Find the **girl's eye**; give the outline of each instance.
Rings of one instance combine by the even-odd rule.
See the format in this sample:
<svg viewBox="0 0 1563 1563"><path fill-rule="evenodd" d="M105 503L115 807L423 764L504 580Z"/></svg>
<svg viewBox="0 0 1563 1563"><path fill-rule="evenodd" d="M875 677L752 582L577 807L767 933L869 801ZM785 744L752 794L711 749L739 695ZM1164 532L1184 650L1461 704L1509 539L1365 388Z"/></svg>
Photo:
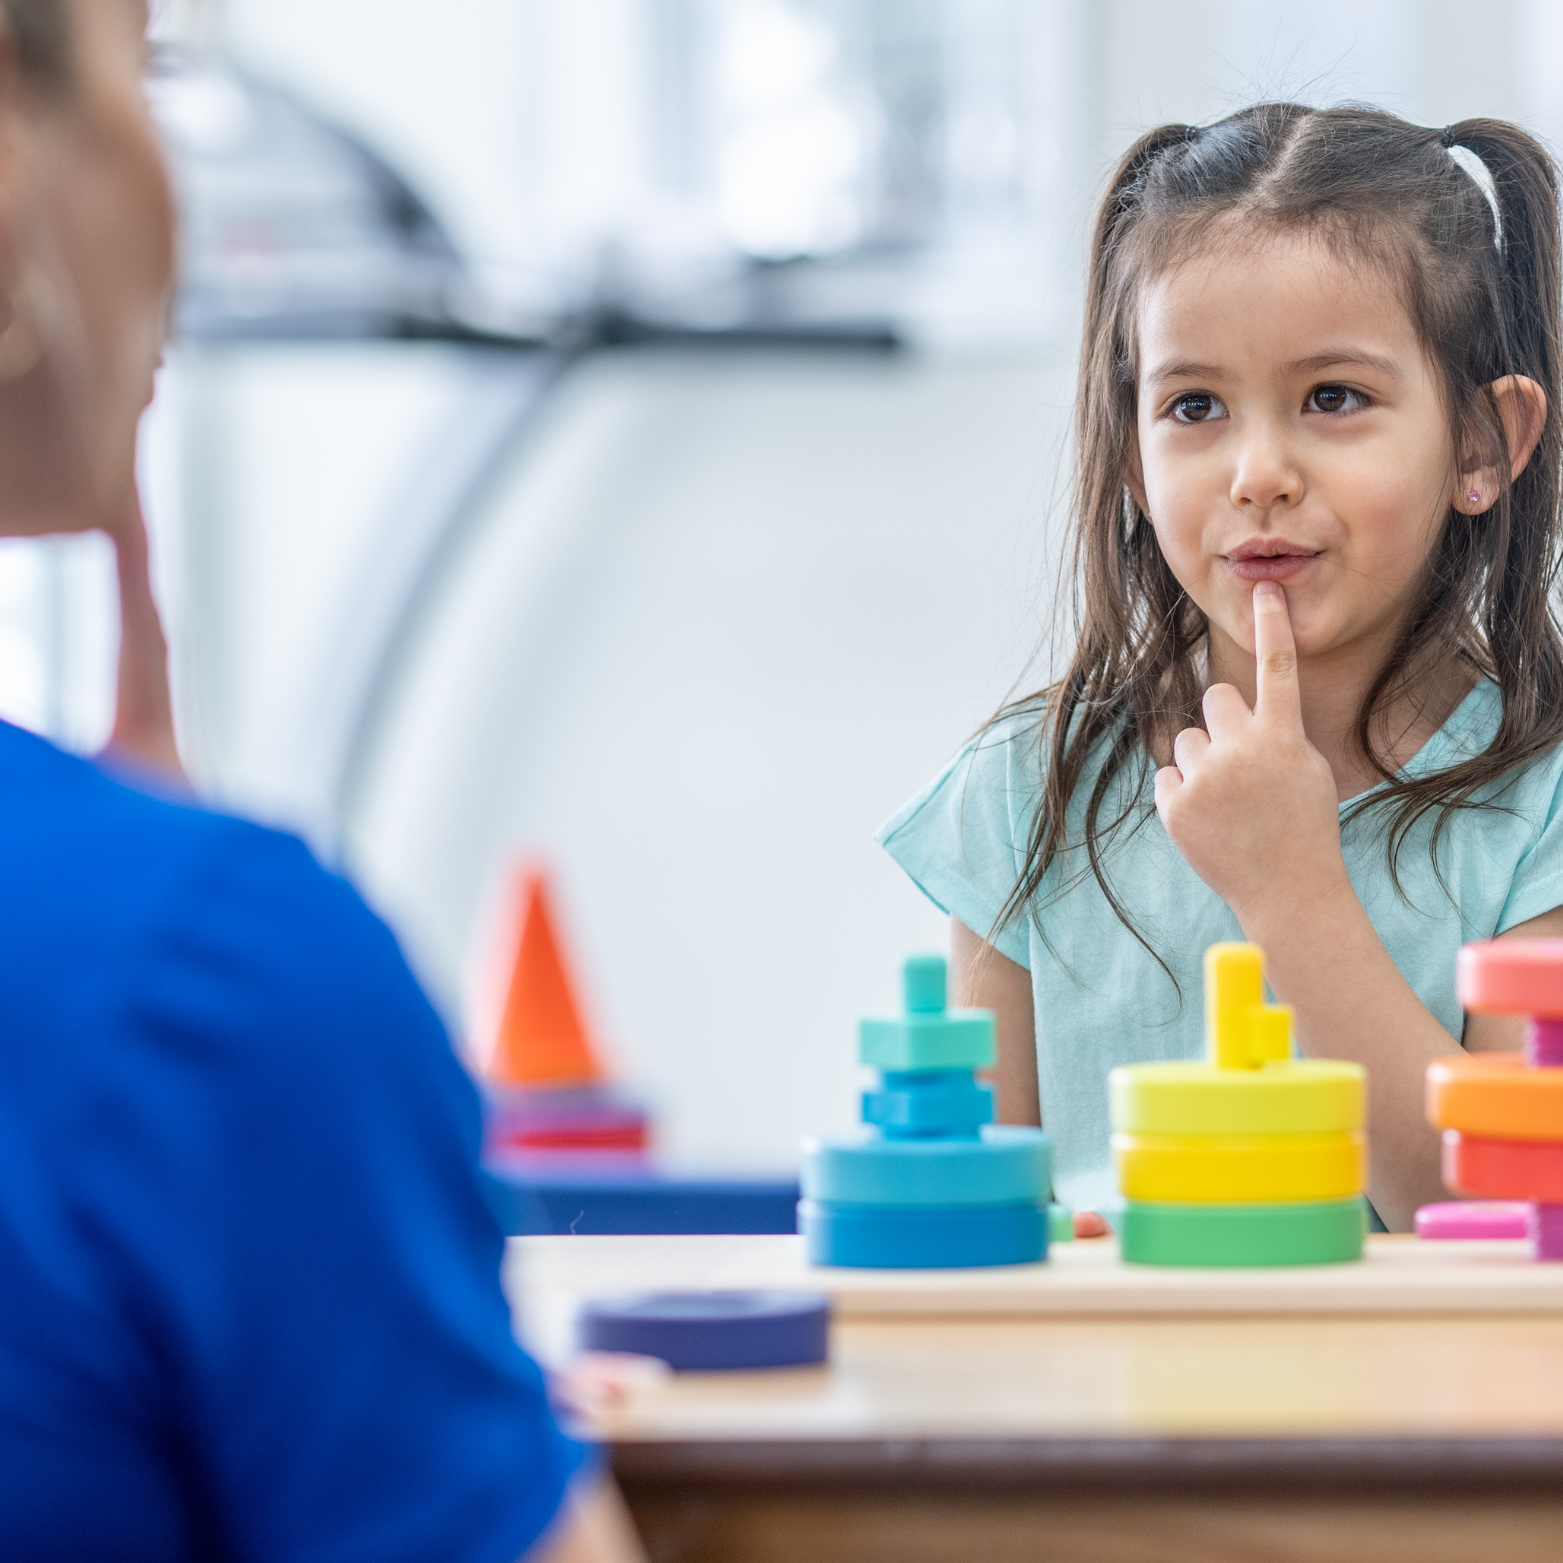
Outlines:
<svg viewBox="0 0 1563 1563"><path fill-rule="evenodd" d="M1220 399L1209 393L1187 393L1177 398L1172 407L1172 415L1175 420L1186 423L1201 423L1218 419L1227 412Z"/></svg>
<svg viewBox="0 0 1563 1563"><path fill-rule="evenodd" d="M1305 405L1305 411L1332 414L1352 412L1368 405L1366 397L1361 393L1341 385L1325 385L1313 389Z"/></svg>

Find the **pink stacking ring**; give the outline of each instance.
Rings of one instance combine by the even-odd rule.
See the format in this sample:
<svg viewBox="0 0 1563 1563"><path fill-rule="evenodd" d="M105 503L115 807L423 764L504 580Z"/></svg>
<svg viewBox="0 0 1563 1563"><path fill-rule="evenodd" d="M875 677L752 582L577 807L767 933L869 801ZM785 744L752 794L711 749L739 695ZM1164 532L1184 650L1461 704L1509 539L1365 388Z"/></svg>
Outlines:
<svg viewBox="0 0 1563 1563"><path fill-rule="evenodd" d="M1517 939L1503 938L1468 944L1459 950L1457 969L1458 1000L1466 1011L1563 1018L1563 939Z"/></svg>
<svg viewBox="0 0 1563 1563"><path fill-rule="evenodd" d="M1488 1201L1452 1201L1424 1205L1415 1212L1414 1223L1416 1235L1425 1240L1484 1239L1525 1239L1529 1234L1530 1207L1527 1203Z"/></svg>

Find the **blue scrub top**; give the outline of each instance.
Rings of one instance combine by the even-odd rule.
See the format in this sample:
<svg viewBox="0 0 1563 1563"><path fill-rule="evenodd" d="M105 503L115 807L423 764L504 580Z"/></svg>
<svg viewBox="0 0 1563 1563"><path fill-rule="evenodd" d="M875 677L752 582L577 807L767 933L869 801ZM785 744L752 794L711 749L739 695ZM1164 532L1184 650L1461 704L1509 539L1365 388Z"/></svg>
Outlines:
<svg viewBox="0 0 1563 1563"><path fill-rule="evenodd" d="M140 793L18 729L0 723L0 1557L46 1559L433 1559L508 1563L546 1529L583 1452L556 1429L537 1367L515 1346L498 1278L503 1241L476 1183L481 1114L474 1090L387 929L294 838Z"/></svg>

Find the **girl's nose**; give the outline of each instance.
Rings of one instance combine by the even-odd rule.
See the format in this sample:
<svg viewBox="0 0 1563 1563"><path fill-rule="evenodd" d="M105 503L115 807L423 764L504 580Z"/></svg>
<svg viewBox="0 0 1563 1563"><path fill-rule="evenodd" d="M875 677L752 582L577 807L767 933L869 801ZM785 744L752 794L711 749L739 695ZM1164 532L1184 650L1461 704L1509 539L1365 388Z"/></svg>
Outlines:
<svg viewBox="0 0 1563 1563"><path fill-rule="evenodd" d="M1261 427L1253 429L1240 446L1230 489L1230 500L1236 509L1267 511L1280 506L1294 506L1301 497L1303 486L1302 475L1284 440L1277 431Z"/></svg>

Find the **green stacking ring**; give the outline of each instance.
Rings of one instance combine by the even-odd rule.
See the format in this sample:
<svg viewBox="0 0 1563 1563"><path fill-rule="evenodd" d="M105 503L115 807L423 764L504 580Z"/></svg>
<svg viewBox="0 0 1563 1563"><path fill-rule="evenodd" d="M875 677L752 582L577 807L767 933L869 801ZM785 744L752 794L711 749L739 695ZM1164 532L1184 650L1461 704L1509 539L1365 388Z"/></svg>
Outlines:
<svg viewBox="0 0 1563 1563"><path fill-rule="evenodd" d="M1118 1221L1121 1258L1131 1263L1207 1267L1273 1266L1339 1262L1360 1259L1366 1230L1366 1206L1360 1197L1329 1201L1243 1204L1205 1204L1128 1201Z"/></svg>

